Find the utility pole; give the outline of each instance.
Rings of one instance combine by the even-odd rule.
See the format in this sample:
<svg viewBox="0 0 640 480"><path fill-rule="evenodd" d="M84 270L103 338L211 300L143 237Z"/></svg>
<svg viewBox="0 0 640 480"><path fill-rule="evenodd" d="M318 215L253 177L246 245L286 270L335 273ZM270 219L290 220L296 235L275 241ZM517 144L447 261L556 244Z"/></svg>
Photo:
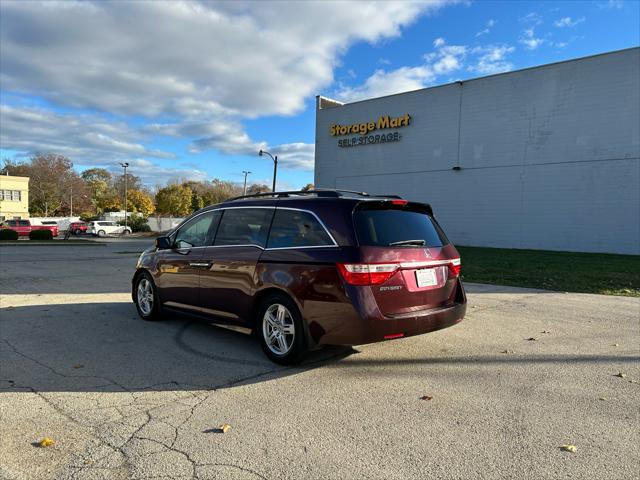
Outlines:
<svg viewBox="0 0 640 480"><path fill-rule="evenodd" d="M261 150L259 152L259 156L267 155L272 159L274 163L273 184L272 188L272 192L276 192L276 185L277 165L277 154L275 157L268 152Z"/></svg>
<svg viewBox="0 0 640 480"><path fill-rule="evenodd" d="M128 220L127 215L127 169L129 166L128 162L120 163L124 170L124 182L125 186L124 193L124 199L125 219L125 231L127 228L127 224Z"/></svg>
<svg viewBox="0 0 640 480"><path fill-rule="evenodd" d="M247 178L248 174L253 173L250 171L243 171L244 177L244 183L243 192L243 196L246 196L247 186Z"/></svg>
<svg viewBox="0 0 640 480"><path fill-rule="evenodd" d="M70 217L73 217L73 188L71 185L70 190Z"/></svg>

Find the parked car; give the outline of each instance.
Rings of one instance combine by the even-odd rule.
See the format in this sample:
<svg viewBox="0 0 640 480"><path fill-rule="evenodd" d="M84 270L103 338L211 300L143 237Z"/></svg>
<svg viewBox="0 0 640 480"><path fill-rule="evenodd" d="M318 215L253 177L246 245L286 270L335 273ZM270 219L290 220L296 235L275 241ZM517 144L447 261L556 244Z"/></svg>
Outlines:
<svg viewBox="0 0 640 480"><path fill-rule="evenodd" d="M30 220L6 220L3 227L17 231L19 236L27 236L28 238L30 232L34 230L51 230L53 237L58 236L58 228L57 224L51 225L32 225Z"/></svg>
<svg viewBox="0 0 640 480"><path fill-rule="evenodd" d="M71 222L69 226L69 230L75 235L80 235L86 233L87 233L89 226L87 223L83 222Z"/></svg>
<svg viewBox="0 0 640 480"><path fill-rule="evenodd" d="M122 226L115 222L107 221L93 221L88 224L87 232L91 234L96 236L103 237L107 235L120 234L129 234L132 232L131 228Z"/></svg>
<svg viewBox="0 0 640 480"><path fill-rule="evenodd" d="M305 351L327 344L354 345L417 335L451 326L461 321L466 311L466 296L460 276L460 256L437 223L429 205L392 197L377 196L332 190L249 195L204 208L188 218L166 236L157 238L155 247L144 252L139 259L132 282L132 297L140 316L146 320L157 320L166 311L182 311L214 323L246 327L256 332L265 353L274 363L289 364L298 361Z"/></svg>

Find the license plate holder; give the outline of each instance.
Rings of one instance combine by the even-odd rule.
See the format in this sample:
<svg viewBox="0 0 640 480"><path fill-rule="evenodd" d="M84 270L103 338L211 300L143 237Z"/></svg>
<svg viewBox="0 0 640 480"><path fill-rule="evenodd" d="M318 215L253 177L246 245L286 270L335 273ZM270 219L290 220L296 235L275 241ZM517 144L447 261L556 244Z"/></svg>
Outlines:
<svg viewBox="0 0 640 480"><path fill-rule="evenodd" d="M420 269L415 271L416 281L418 288L437 285L436 269L432 268L427 269Z"/></svg>

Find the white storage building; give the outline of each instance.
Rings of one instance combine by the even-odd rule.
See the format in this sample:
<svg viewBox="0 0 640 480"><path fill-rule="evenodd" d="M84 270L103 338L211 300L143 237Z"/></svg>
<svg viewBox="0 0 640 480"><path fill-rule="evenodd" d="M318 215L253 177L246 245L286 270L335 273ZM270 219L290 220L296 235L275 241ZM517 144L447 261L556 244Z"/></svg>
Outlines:
<svg viewBox="0 0 640 480"><path fill-rule="evenodd" d="M430 203L452 242L461 245L640 254L640 47L347 104L318 96L316 118L315 185L320 188L341 188L383 194L399 194L408 199Z"/></svg>

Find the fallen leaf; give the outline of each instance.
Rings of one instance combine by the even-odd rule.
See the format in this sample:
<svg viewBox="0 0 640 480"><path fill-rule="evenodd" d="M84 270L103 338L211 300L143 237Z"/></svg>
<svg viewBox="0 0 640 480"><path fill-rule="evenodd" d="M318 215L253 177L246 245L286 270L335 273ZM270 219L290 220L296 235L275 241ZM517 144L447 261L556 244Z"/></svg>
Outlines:
<svg viewBox="0 0 640 480"><path fill-rule="evenodd" d="M506 354L511 354L516 353L512 350L507 350L509 349L501 351L501 353Z"/></svg>
<svg viewBox="0 0 640 480"><path fill-rule="evenodd" d="M560 446L561 450L569 452L574 453L577 451L577 447L574 445L568 444Z"/></svg>
<svg viewBox="0 0 640 480"><path fill-rule="evenodd" d="M617 343L616 343L611 346L618 347L619 347L619 344Z"/></svg>
<svg viewBox="0 0 640 480"><path fill-rule="evenodd" d="M46 437L39 442L38 441L38 445L43 448L51 446L55 444L55 441L52 439L48 437Z"/></svg>
<svg viewBox="0 0 640 480"><path fill-rule="evenodd" d="M545 330L544 330L540 333L544 334L548 334L552 332L551 331Z"/></svg>
<svg viewBox="0 0 640 480"><path fill-rule="evenodd" d="M607 398L605 397L599 397L599 400L602 401L607 401Z"/></svg>
<svg viewBox="0 0 640 480"><path fill-rule="evenodd" d="M640 383L640 381L631 379L627 381L630 383L632 383L636 384Z"/></svg>
<svg viewBox="0 0 640 480"><path fill-rule="evenodd" d="M227 433L231 427L231 425L227 424L223 424L218 428L218 432L221 433Z"/></svg>
<svg viewBox="0 0 640 480"><path fill-rule="evenodd" d="M74 367L72 368L77 369L82 368L85 366L81 364L77 364L72 366Z"/></svg>
<svg viewBox="0 0 640 480"><path fill-rule="evenodd" d="M529 341L537 341L538 339L534 337L530 337L525 340Z"/></svg>
<svg viewBox="0 0 640 480"><path fill-rule="evenodd" d="M624 373L620 372L617 374L613 376L615 376L621 378L626 378L627 375Z"/></svg>
<svg viewBox="0 0 640 480"><path fill-rule="evenodd" d="M433 399L433 396L423 395L425 396L420 397L421 400L425 400L428 401Z"/></svg>

